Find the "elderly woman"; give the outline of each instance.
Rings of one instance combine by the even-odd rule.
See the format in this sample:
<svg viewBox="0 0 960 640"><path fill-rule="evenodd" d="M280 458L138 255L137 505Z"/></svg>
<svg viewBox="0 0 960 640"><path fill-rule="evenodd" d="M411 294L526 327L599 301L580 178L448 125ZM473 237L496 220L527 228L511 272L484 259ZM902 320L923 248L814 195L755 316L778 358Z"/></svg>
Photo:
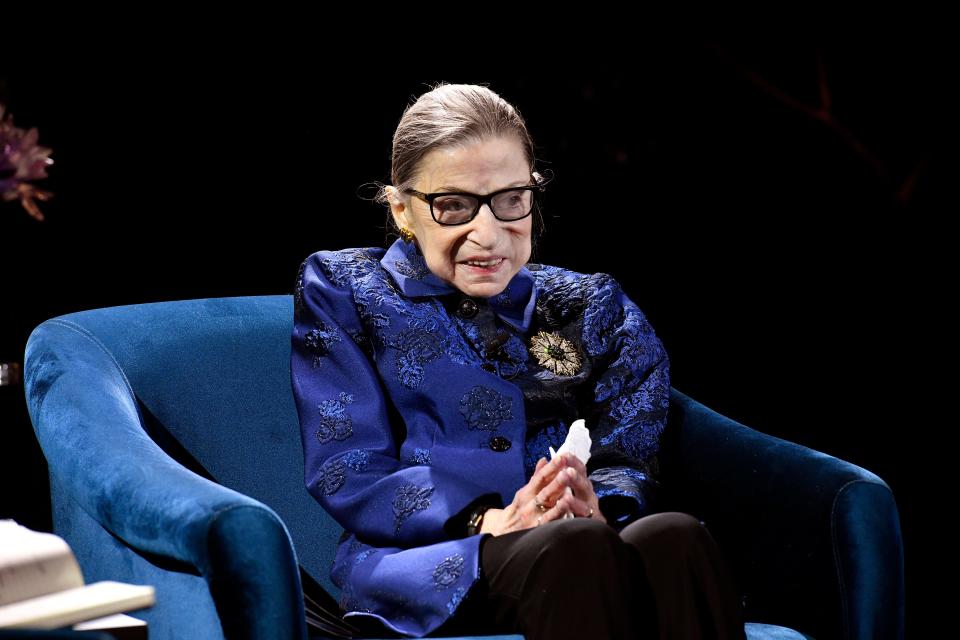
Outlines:
<svg viewBox="0 0 960 640"><path fill-rule="evenodd" d="M701 522L685 513L656 513L658 442L665 425L670 390L668 357L646 318L613 278L529 262L543 179L535 170L534 144L518 111L487 87L440 84L407 108L394 135L391 184L380 193L401 236L389 247L316 252L303 263L297 280L292 348L292 381L302 429L307 489L344 529L331 576L342 590L343 618L373 636L410 636L520 632L528 638L744 637L739 599L715 543ZM549 447L560 448L572 423L582 417L593 441L587 466L569 452L548 460Z"/></svg>

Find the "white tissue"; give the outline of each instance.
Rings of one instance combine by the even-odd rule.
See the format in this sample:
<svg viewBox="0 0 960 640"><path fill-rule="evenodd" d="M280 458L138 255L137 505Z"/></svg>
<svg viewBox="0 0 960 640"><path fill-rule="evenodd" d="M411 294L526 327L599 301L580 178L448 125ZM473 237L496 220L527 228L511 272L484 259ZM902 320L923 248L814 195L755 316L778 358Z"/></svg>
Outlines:
<svg viewBox="0 0 960 640"><path fill-rule="evenodd" d="M590 450L592 442L588 429L586 428L584 419L578 419L571 424L565 441L558 450L555 451L552 446L548 448L551 455L551 460L561 454L568 451L574 454L585 466L590 457ZM567 518L571 518L575 517L572 513L568 512L562 517ZM567 492L572 493L572 489L567 486Z"/></svg>
<svg viewBox="0 0 960 640"><path fill-rule="evenodd" d="M565 441L557 451L550 447L549 448L551 459L563 453L568 451L576 455L585 466L590 457L590 451L592 442L589 431L585 426L585 419L578 419L571 424Z"/></svg>

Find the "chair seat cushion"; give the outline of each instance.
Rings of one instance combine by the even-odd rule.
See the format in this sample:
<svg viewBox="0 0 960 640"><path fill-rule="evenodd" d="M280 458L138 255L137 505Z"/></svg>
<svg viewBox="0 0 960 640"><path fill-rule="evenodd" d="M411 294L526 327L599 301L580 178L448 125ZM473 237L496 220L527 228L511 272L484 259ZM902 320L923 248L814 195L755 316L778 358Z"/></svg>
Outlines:
<svg viewBox="0 0 960 640"><path fill-rule="evenodd" d="M747 640L814 640L811 636L806 635L786 627L757 623L748 623L745 625Z"/></svg>

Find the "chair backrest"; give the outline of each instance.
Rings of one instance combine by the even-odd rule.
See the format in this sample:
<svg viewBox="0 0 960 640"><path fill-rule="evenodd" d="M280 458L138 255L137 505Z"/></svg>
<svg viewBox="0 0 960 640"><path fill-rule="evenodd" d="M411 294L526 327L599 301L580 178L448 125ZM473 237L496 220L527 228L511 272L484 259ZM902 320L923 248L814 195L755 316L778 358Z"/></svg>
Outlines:
<svg viewBox="0 0 960 640"><path fill-rule="evenodd" d="M200 474L268 505L284 520L293 539L300 565L336 599L340 592L330 581L329 572L342 529L306 491L303 478L303 457L298 419L291 389L290 345L293 317L292 295L277 295L173 301L90 310L63 316L89 330L114 357L137 395L147 432L169 455Z"/></svg>

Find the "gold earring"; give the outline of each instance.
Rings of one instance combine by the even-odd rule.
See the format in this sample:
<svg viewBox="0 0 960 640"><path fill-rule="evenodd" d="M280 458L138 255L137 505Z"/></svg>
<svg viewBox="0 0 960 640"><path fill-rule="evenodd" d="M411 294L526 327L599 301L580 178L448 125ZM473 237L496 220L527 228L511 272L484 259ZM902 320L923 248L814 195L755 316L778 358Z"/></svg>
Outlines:
<svg viewBox="0 0 960 640"><path fill-rule="evenodd" d="M410 243L414 237L414 233L409 229L405 227L401 227L399 231L401 237L405 242Z"/></svg>

